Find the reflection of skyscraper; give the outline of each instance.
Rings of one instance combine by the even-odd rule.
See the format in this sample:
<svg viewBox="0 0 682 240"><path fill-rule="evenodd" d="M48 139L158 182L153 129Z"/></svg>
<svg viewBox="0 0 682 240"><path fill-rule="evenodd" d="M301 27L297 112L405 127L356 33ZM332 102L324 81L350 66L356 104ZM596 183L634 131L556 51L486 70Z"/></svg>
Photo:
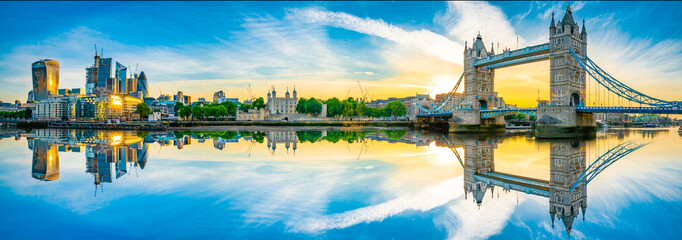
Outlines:
<svg viewBox="0 0 682 240"><path fill-rule="evenodd" d="M34 140L33 158L32 169L32 176L33 178L45 181L53 181L59 179L60 174L59 161L58 150L57 146L53 145L49 145L47 141L39 140Z"/></svg>
<svg viewBox="0 0 682 240"><path fill-rule="evenodd" d="M565 226L568 234L570 235L574 219L578 216L581 211L584 216L587 204L586 195L586 185L583 180L573 191L569 191L571 187L586 168L586 153L584 144L578 141L573 142L554 142L550 144L550 181L549 212L552 219L553 226L555 217L561 220Z"/></svg>
<svg viewBox="0 0 682 240"><path fill-rule="evenodd" d="M60 71L60 67L59 63L55 60L47 59L37 61L32 64L33 86L33 101L39 101L58 94L59 77Z"/></svg>

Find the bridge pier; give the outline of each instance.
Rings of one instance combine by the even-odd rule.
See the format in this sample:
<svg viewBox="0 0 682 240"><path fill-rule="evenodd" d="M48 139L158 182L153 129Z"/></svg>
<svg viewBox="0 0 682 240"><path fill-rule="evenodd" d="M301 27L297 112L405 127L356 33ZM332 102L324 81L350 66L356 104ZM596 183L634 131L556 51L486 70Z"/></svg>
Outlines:
<svg viewBox="0 0 682 240"><path fill-rule="evenodd" d="M490 132L505 132L505 123L503 118L489 119L481 119L480 110L458 110L453 112L453 116L448 123L448 132L453 133L467 133Z"/></svg>
<svg viewBox="0 0 682 240"><path fill-rule="evenodd" d="M593 113L580 113L576 112L576 107L570 106L540 106L537 110L538 119L535 131L535 136L538 138L565 138L588 137L595 137L597 128L595 119Z"/></svg>

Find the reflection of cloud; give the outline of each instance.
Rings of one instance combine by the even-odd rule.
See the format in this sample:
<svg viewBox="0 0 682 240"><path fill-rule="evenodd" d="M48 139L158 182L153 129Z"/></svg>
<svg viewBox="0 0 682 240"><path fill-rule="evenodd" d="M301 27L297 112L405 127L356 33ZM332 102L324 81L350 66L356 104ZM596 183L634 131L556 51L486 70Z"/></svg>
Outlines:
<svg viewBox="0 0 682 240"><path fill-rule="evenodd" d="M333 229L350 227L357 224L381 221L385 219L409 210L427 211L445 204L463 195L463 188L461 187L462 177L459 177L444 181L432 186L426 188L422 191L416 194L403 196L387 202L327 216L305 218L290 224L295 230L305 232L318 232Z"/></svg>

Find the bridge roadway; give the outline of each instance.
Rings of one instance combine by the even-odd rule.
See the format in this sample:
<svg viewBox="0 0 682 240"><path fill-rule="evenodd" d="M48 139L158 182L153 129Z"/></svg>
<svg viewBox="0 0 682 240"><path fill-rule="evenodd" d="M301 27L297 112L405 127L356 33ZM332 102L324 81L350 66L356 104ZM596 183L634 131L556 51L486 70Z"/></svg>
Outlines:
<svg viewBox="0 0 682 240"><path fill-rule="evenodd" d="M487 173L481 173L474 175L474 179L477 181L485 182L486 184L500 187L504 189L509 189L547 198L549 197L549 181L531 178L515 175L503 173L495 172L489 172Z"/></svg>
<svg viewBox="0 0 682 240"><path fill-rule="evenodd" d="M585 113L622 113L645 114L682 114L682 108L678 107L676 108L654 107L576 107L576 112ZM487 116L498 115L495 113L516 112L533 112L537 111L537 108L518 108L516 109L500 109L480 110L482 118L486 118L483 116ZM441 112L417 114L417 117L451 117L453 113L452 111L444 111L446 112Z"/></svg>
<svg viewBox="0 0 682 240"><path fill-rule="evenodd" d="M550 47L548 42L541 44L511 51L504 51L503 53L487 57L483 59L477 60L474 64L475 67L481 67L486 66L490 69L498 68L516 65L526 63L545 60L549 59L549 53Z"/></svg>

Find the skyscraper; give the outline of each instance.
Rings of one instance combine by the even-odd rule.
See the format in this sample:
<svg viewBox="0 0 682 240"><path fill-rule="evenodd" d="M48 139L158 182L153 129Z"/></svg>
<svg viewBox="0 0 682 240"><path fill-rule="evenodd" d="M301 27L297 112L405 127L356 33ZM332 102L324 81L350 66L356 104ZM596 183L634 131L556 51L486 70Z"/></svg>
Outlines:
<svg viewBox="0 0 682 240"><path fill-rule="evenodd" d="M101 90L107 90L108 88L107 82L109 78L113 78L113 71L112 58L100 58L99 61L98 65L97 82L96 88L100 89Z"/></svg>
<svg viewBox="0 0 682 240"><path fill-rule="evenodd" d="M85 88L87 94L91 94L95 93L95 88L97 87L98 81L98 69L100 60L100 56L95 52L94 62L93 66L86 68L86 84Z"/></svg>
<svg viewBox="0 0 682 240"><path fill-rule="evenodd" d="M127 67L126 67L118 62L116 62L116 76L118 88L117 92L121 94L128 94L128 89L127 82L128 84L127 77Z"/></svg>
<svg viewBox="0 0 682 240"><path fill-rule="evenodd" d="M32 65L33 85L34 101L37 101L45 99L53 95L57 95L58 91L59 77L60 66L58 61L49 59L45 59L34 62Z"/></svg>
<svg viewBox="0 0 682 240"><path fill-rule="evenodd" d="M147 78L144 72L142 71L137 78L137 91L142 93L140 97L143 99L149 97L148 86Z"/></svg>

